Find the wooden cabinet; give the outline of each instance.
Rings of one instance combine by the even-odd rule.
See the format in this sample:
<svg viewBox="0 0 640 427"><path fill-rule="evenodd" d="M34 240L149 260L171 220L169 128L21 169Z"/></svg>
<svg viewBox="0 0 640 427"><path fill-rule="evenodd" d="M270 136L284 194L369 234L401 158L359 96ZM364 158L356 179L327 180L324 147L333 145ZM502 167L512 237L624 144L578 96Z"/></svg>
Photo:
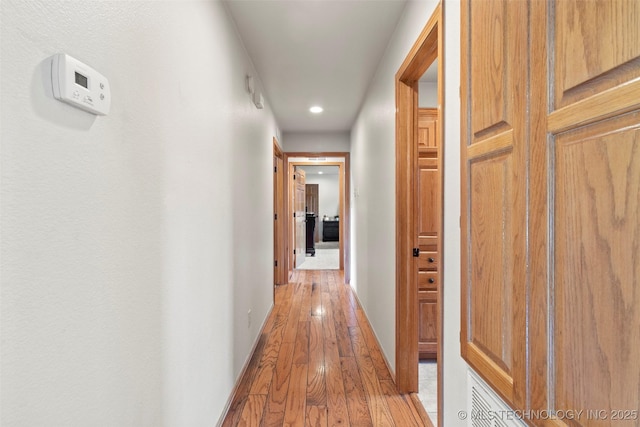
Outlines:
<svg viewBox="0 0 640 427"><path fill-rule="evenodd" d="M323 241L328 242L339 241L339 221L335 220L327 220L322 222L323 226Z"/></svg>
<svg viewBox="0 0 640 427"><path fill-rule="evenodd" d="M441 218L441 180L439 164L439 145L436 137L437 133L438 110L423 108L418 111L418 239L419 246L418 275L418 350L420 359L435 359L437 355L437 323L438 291L440 284L440 272L439 268L440 250L439 241Z"/></svg>
<svg viewBox="0 0 640 427"><path fill-rule="evenodd" d="M640 265L637 255L640 247L640 27L640 3L636 0L462 1L462 219L462 356L509 404L521 410L585 411L580 419L527 419L531 425L611 426L625 423L610 416L637 410L640 399Z"/></svg>

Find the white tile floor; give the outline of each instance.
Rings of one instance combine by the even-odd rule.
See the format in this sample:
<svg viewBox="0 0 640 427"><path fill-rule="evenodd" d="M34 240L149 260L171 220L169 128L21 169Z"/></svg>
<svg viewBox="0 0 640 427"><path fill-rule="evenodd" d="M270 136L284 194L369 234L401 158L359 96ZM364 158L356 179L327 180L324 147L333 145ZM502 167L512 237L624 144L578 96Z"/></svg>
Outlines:
<svg viewBox="0 0 640 427"><path fill-rule="evenodd" d="M316 249L315 256L307 256L302 264L297 268L304 270L338 270L340 265L339 258L339 249Z"/></svg>
<svg viewBox="0 0 640 427"><path fill-rule="evenodd" d="M419 397L433 424L437 426L437 363L434 361L420 361L419 366Z"/></svg>

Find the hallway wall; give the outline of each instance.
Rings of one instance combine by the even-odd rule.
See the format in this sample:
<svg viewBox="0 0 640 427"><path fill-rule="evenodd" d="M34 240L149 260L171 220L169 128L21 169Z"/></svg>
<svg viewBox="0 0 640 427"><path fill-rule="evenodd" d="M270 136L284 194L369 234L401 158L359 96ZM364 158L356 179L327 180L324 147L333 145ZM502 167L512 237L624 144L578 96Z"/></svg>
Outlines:
<svg viewBox="0 0 640 427"><path fill-rule="evenodd" d="M283 132L283 151L288 152L350 152L350 136L349 132Z"/></svg>
<svg viewBox="0 0 640 427"><path fill-rule="evenodd" d="M269 106L257 111L245 90L245 74L257 75L221 2L184 0L179 2L4 0L0 3L2 77L0 90L1 186L1 365L0 424L10 426L201 426L214 424L221 413L272 303L272 137L278 133ZM110 79L113 100L109 116L96 117L54 100L45 88L49 80L46 57L63 51L87 62ZM248 309L252 310L252 326L248 327Z"/></svg>
<svg viewBox="0 0 640 427"><path fill-rule="evenodd" d="M384 56L351 133L352 163L352 284L356 290L388 360L395 370L395 306L389 302L395 300L395 74L431 15L438 2L430 0L410 0ZM458 2L446 0L444 9L445 53L445 125L444 172L445 185L444 200L444 314L444 413L444 426L465 426L466 422L459 419L456 412L466 409L466 364L460 356L459 338L460 324L460 234L458 218L460 214L459 151L460 125L459 77L460 63L460 15Z"/></svg>

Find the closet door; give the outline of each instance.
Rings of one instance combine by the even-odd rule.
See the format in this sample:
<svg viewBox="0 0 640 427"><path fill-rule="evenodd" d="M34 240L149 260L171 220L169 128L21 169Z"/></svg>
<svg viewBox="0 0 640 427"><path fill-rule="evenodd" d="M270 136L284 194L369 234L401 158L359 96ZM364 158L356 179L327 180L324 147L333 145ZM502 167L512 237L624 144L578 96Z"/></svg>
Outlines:
<svg viewBox="0 0 640 427"><path fill-rule="evenodd" d="M462 170L463 299L462 352L469 364L515 408L554 411L575 416L553 420L529 419L532 425L579 426L640 425L640 184L640 2L633 0L466 1L462 10Z"/></svg>
<svg viewBox="0 0 640 427"><path fill-rule="evenodd" d="M548 135L535 143L548 144L548 163L544 172L548 178L547 211L551 248L548 285L550 324L548 368L550 407L557 410L586 409L578 423L560 420L558 425L639 425L640 384L640 3L636 0L557 0L550 3L546 33L550 97L547 110ZM602 411L589 414L588 409ZM545 8L534 3L534 8Z"/></svg>
<svg viewBox="0 0 640 427"><path fill-rule="evenodd" d="M526 105L528 49L526 27L529 3L519 0L465 1L462 8L462 184L462 318L462 355L473 368L508 401L519 407L523 406L526 383L525 325L526 235Z"/></svg>
<svg viewBox="0 0 640 427"><path fill-rule="evenodd" d="M442 213L441 196L440 144L438 136L438 110L434 108L419 108L418 113L418 154L417 158L418 184L418 203L415 215L415 222L418 228L417 239L420 251L417 265L418 289L418 350L420 359L437 359L438 335L438 301L439 287L441 282L439 271L442 264L440 243L441 217Z"/></svg>

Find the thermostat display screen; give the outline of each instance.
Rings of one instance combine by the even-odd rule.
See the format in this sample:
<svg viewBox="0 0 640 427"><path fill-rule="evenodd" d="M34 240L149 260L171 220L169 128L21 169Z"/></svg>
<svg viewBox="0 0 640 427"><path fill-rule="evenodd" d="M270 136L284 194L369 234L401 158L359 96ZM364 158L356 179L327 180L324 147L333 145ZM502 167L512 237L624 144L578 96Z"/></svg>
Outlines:
<svg viewBox="0 0 640 427"><path fill-rule="evenodd" d="M77 72L75 72L75 83L85 88L88 88L88 78L85 76Z"/></svg>

